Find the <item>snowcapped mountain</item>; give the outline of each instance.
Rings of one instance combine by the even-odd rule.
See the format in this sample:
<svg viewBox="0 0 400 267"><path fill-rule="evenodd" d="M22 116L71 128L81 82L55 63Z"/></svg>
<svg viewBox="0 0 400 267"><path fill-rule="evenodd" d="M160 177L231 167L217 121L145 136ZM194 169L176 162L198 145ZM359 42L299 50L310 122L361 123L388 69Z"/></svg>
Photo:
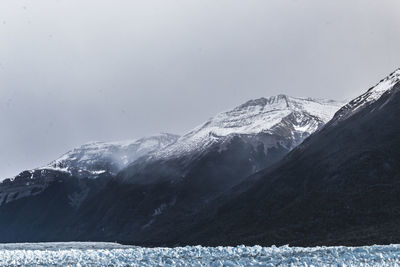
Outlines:
<svg viewBox="0 0 400 267"><path fill-rule="evenodd" d="M152 156L155 158L161 158L176 157L196 151L202 151L214 144L236 135L254 135L262 133L272 134L276 134L287 137L291 141L286 144L288 150L296 146L305 138L314 132L330 120L338 109L346 103L330 100L308 98L299 98L282 95L266 98L261 98L249 101L229 111L223 112L210 119L200 126L194 129L177 140L177 142L160 150Z"/></svg>
<svg viewBox="0 0 400 267"><path fill-rule="evenodd" d="M371 105L379 99L386 93L390 93L394 88L396 84L400 82L400 68L399 68L378 83L363 94L349 102L349 103L340 109L335 116L331 123L336 123L343 120L348 118L361 110L367 106Z"/></svg>
<svg viewBox="0 0 400 267"><path fill-rule="evenodd" d="M333 245L342 242L349 244L387 242L398 242L400 236L395 230L400 220L399 207L400 141L398 117L400 113L400 69L336 112L344 103L334 101L306 98L296 98L283 95L249 101L229 111L222 112L180 138L167 136L165 142L158 139L125 142L88 144L69 152L46 167L21 173L13 181L7 180L0 184L0 242L68 240L113 240L150 246L197 244L213 245L254 244L295 244L307 246L322 242ZM111 175L121 168L116 176Z"/></svg>
<svg viewBox="0 0 400 267"><path fill-rule="evenodd" d="M92 179L100 177L110 177L115 175L130 163L143 156L150 154L175 142L180 136L166 133L161 134L139 139L116 142L96 142L83 145L68 152L48 165L40 168L25 171L10 179L6 179L0 183L0 205L14 201L25 197L38 195L42 192L54 181L72 178L87 178ZM83 181L77 187L78 192L82 189ZM83 200L86 191L83 187L84 194L78 202ZM70 196L72 200L76 197ZM73 202L77 202L76 198Z"/></svg>
<svg viewBox="0 0 400 267"><path fill-rule="evenodd" d="M176 135L165 133L135 140L130 140L114 142L95 142L86 144L72 150L50 163L49 165L39 168L41 170L51 170L67 172L76 176L91 177L95 177L103 173L107 172L113 175L140 157L147 155L173 144L180 137Z"/></svg>
<svg viewBox="0 0 400 267"><path fill-rule="evenodd" d="M248 177L263 169L271 167L307 137L322 127L334 114L342 106L342 102L308 98L296 98L282 95L251 100L229 111L222 112L180 138L173 144L145 158L136 161L120 172L114 181L112 193L104 192L96 203L108 207L108 218L102 218L110 232L120 235L119 226L113 224L113 218L118 217L131 222L127 235L119 237L138 240L155 235L173 221L193 218L194 214L204 206L243 182L252 183ZM124 207L113 205L116 193L119 199L132 199ZM95 211L96 205L89 209Z"/></svg>
<svg viewBox="0 0 400 267"><path fill-rule="evenodd" d="M308 98L296 98L283 95L273 97L251 100L229 111L220 113L182 137L167 134L133 141L108 143L98 142L87 144L72 150L46 166L33 170L23 172L12 181L7 178L0 186L0 215L9 214L11 216L0 216L0 241L13 241L16 232L26 240L40 239L44 236L50 240L55 236L59 239L74 239L90 240L102 238L117 240L145 240L146 236L155 235L178 218L183 220L196 214L202 207L228 190L238 185L256 172L273 165L311 134L321 128L333 115L342 106L341 102ZM26 228L26 222L30 222L31 228Z"/></svg>
<svg viewBox="0 0 400 267"><path fill-rule="evenodd" d="M209 205L209 209L203 213L204 218L185 233L197 232L193 235L198 242L200 236L209 245L215 245L212 240L217 240L218 245L230 238L227 242L259 244L261 243L311 246L315 243L329 245L352 245L386 243L399 243L400 235L396 230L400 219L399 207L400 149L400 70L397 70L360 96L350 102L335 115L334 119L291 152L277 164L256 174L253 178L256 182L242 194L237 194L232 190Z"/></svg>

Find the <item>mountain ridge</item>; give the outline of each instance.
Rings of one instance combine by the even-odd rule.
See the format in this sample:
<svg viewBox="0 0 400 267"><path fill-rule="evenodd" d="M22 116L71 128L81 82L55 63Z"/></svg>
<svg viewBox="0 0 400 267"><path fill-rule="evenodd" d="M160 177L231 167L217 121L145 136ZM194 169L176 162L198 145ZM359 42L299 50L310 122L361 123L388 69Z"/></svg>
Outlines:
<svg viewBox="0 0 400 267"><path fill-rule="evenodd" d="M195 150L204 150L215 142L213 141L232 135L244 135L257 134L263 132L267 132L274 133L274 127L278 127L281 122L288 116L295 112L297 120L292 123L304 124L302 116L306 116L311 120L309 129L292 129L296 132L311 134L332 118L334 114L344 103L339 101L309 98L302 98L292 97L282 94L266 98L261 98L250 100L230 110L219 113L202 124L182 136L172 145L154 154L152 158L164 158L173 157L181 154L190 153ZM294 146L298 144L298 140Z"/></svg>
<svg viewBox="0 0 400 267"><path fill-rule="evenodd" d="M396 82L387 87L378 99L359 108L355 106L356 112L345 118L329 123L317 133L306 139L304 143L297 147L272 168L263 170L253 175L253 184L240 186L245 190L230 191L209 206L190 228L178 236L188 236L181 239L176 236L168 241L172 243L178 241L186 244L203 243L207 245L257 244L268 245L278 245L289 244L293 246L338 245L357 246L362 245L399 243L400 239L397 229L400 218L398 211L400 189L398 181L400 177L400 146L398 117L400 113L400 82Z"/></svg>
<svg viewBox="0 0 400 267"><path fill-rule="evenodd" d="M104 146L104 142L83 146L83 151L88 148L96 152L94 157L85 154L79 149L71 151L48 166L34 172L23 172L15 180L0 184L0 195L2 203L0 213L9 215L0 218L0 241L15 241L12 232L19 232L20 240L110 240L118 240L126 242L146 238L149 232L156 231L156 227L178 220L184 220L200 211L203 207L257 171L273 165L311 134L321 128L340 106L339 102L306 98L293 98L283 95L274 97L249 101L229 111L218 114L210 120L162 148L139 157L118 172L112 172L114 166L103 160L104 155L97 161L97 156ZM186 150L177 150L173 157L158 157L161 152L169 151L172 146L181 147L183 139L191 146ZM24 220L35 222L28 227ZM122 160L121 155L117 153L118 161Z"/></svg>
<svg viewBox="0 0 400 267"><path fill-rule="evenodd" d="M369 89L364 93L354 99L337 111L331 123L332 124L336 123L337 121L345 119L351 116L363 108L377 101L384 94L389 93L394 88L396 84L400 82L400 67L393 72L384 78L380 80L377 84Z"/></svg>

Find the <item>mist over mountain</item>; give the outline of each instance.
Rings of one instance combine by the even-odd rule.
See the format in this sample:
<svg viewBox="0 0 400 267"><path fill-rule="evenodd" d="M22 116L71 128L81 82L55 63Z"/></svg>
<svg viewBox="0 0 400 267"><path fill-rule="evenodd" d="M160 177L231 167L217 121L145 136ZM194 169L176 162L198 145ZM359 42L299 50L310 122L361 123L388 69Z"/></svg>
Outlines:
<svg viewBox="0 0 400 267"><path fill-rule="evenodd" d="M4 226L3 241L74 240L116 239L127 242L142 240L146 233L166 220L165 216L182 220L198 212L211 201L242 181L248 176L277 162L312 133L320 129L344 103L334 101L308 98L295 98L284 95L279 95L274 97L251 100L229 111L221 113L181 137L169 134L164 134L132 141L86 144L67 153L46 166L24 172L12 179L5 180L0 186L1 199L0 214L0 225ZM169 225L177 220L166 219ZM19 233L16 239L15 232Z"/></svg>

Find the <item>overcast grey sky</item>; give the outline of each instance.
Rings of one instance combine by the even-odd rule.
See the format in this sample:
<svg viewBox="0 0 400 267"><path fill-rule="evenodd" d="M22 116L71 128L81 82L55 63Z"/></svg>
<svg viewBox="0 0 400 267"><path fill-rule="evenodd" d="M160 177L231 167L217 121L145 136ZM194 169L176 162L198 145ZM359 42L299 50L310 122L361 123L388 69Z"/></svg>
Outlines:
<svg viewBox="0 0 400 267"><path fill-rule="evenodd" d="M92 140L114 140L135 138L160 132L169 132L181 134L202 122L217 112L231 108L249 99L285 93L294 96L307 96L342 100L354 97L400 66L400 0L394 0L201 0L139 0L0 0L0 178L11 176L25 169L41 166L74 147Z"/></svg>

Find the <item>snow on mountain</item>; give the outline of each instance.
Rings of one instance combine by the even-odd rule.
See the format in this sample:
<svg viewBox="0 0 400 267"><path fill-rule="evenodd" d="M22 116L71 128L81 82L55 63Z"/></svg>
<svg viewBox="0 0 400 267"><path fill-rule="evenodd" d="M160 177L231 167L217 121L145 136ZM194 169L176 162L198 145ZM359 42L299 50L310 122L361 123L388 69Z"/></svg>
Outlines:
<svg viewBox="0 0 400 267"><path fill-rule="evenodd" d="M339 110L335 116L333 122L337 122L348 118L353 115L359 111L363 108L377 101L380 97L386 93L390 93L393 89L400 81L400 68L399 68L388 76L380 81L378 84L371 88L366 92L353 100Z"/></svg>
<svg viewBox="0 0 400 267"><path fill-rule="evenodd" d="M223 112L181 137L170 134L164 134L133 140L114 142L93 142L74 149L47 165L40 168L23 172L11 179L4 180L0 189L0 201L7 203L27 196L39 194L61 176L70 175L80 178L97 178L103 176L114 175L141 157L149 159L164 159L168 157L178 157L187 155L193 152L201 152L215 143L228 144L231 137L239 135L248 137L247 141L258 146L261 141L266 149L279 145L288 151L293 148L326 123L343 104L337 101L306 98L296 98L283 95L279 95L274 97L251 100L229 111ZM82 187L77 196L70 196L79 204L87 193L87 189ZM260 139L252 137L260 134L264 136Z"/></svg>
<svg viewBox="0 0 400 267"><path fill-rule="evenodd" d="M95 142L86 144L72 150L50 163L49 165L39 168L39 170L53 170L65 172L80 176L97 176L106 172L114 174L132 162L141 157L147 155L172 144L179 138L179 136L166 133L163 134L146 137L139 139L114 142Z"/></svg>
<svg viewBox="0 0 400 267"><path fill-rule="evenodd" d="M173 143L178 139L178 135L163 133L163 134L147 137L135 140L131 140L116 142L96 142L83 145L68 152L48 165L43 167L22 172L18 175L12 178L3 180L0 184L0 206L4 203L8 203L25 197L37 195L44 191L51 183L63 176L73 175L79 178L88 178L95 179L102 175L114 175L130 163L141 157L152 153ZM69 196L72 205L78 206L87 195L88 189L82 184L81 190Z"/></svg>
<svg viewBox="0 0 400 267"><path fill-rule="evenodd" d="M279 95L268 98L262 98L249 101L229 111L223 112L210 119L206 122L183 136L174 144L155 153L153 157L159 158L172 157L183 154L189 153L194 150L201 151L224 138L235 135L252 135L260 133L277 133L282 134L282 127L290 131L290 135L294 136L299 135L303 136L311 134L331 119L334 114L344 103L338 101L308 98L297 98L284 95Z"/></svg>

